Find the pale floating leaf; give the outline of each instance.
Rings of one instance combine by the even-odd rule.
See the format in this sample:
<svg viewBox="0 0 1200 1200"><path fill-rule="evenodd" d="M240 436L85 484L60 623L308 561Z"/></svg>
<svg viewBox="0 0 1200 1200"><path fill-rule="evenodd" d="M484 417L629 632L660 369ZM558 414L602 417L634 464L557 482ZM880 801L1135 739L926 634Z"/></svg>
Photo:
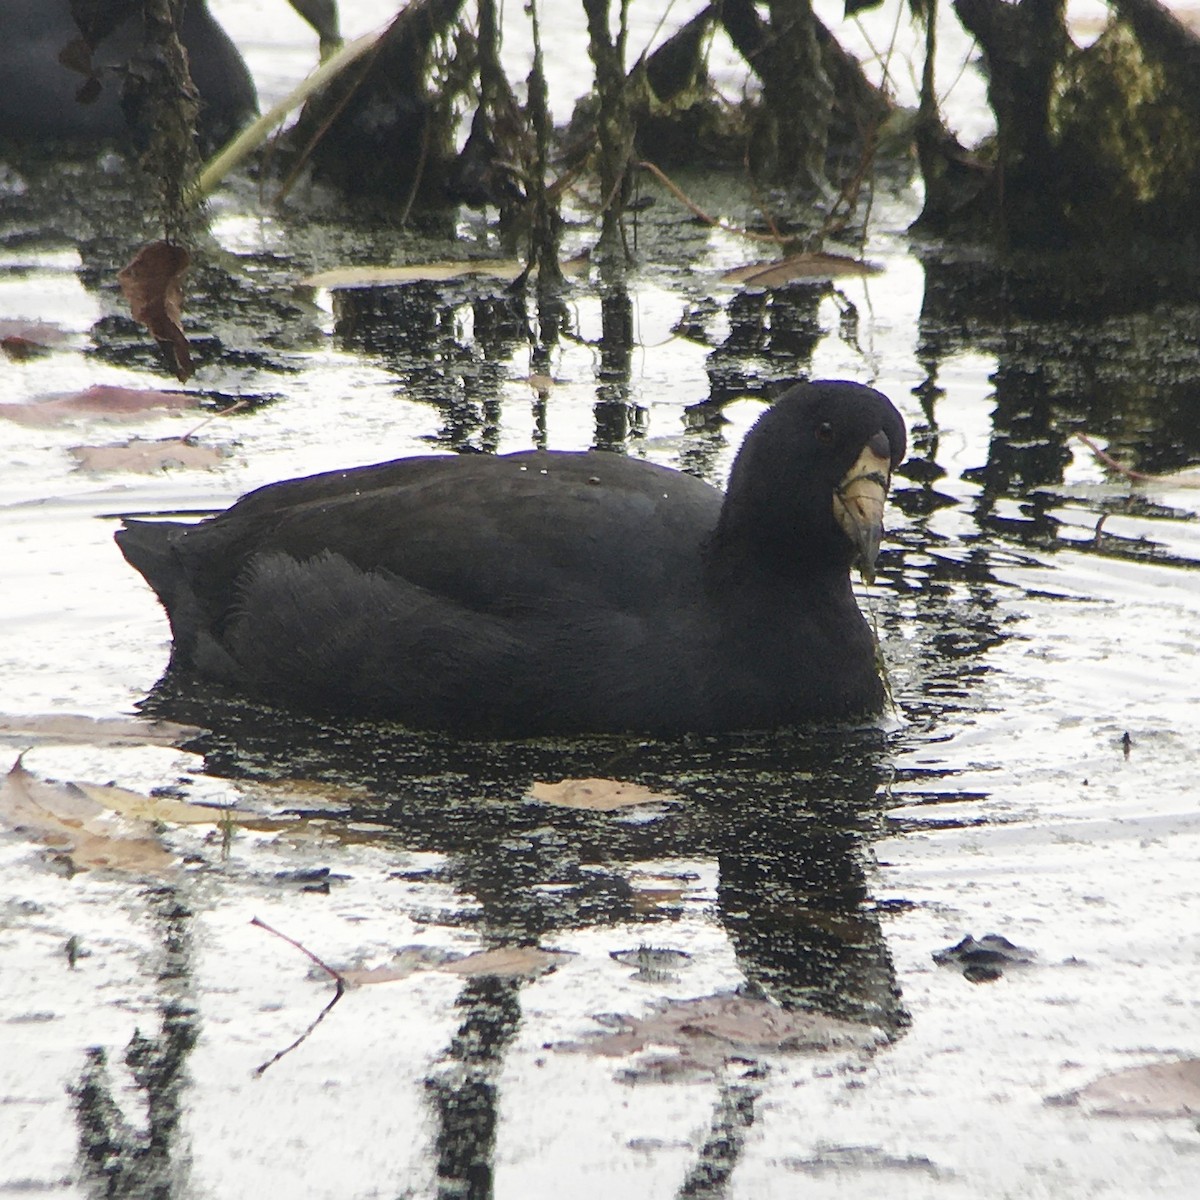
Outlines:
<svg viewBox="0 0 1200 1200"><path fill-rule="evenodd" d="M728 1059L772 1053L783 1054L866 1053L878 1048L886 1040L877 1029L809 1011L789 1012L768 1001L729 993L679 1001L662 1001L645 1017L617 1017L604 1021L609 1030L581 1041L557 1046L561 1050L610 1057L621 1057L641 1052L652 1046L675 1051L668 1060L660 1053L627 1075L631 1081L650 1081L717 1073Z"/></svg>
<svg viewBox="0 0 1200 1200"><path fill-rule="evenodd" d="M79 392L48 395L28 402L0 404L0 417L25 425L46 426L63 423L82 416L113 420L131 419L153 410L177 410L198 407L198 397L187 392L128 388L112 385L94 385Z"/></svg>
<svg viewBox="0 0 1200 1200"><path fill-rule="evenodd" d="M1188 1058L1162 1062L1120 1071L1103 1076L1070 1095L1070 1099L1092 1114L1108 1116L1163 1119L1200 1116L1200 1058Z"/></svg>
<svg viewBox="0 0 1200 1200"><path fill-rule="evenodd" d="M222 461L224 453L218 448L178 438L156 439L131 438L127 441L102 445L84 445L71 447L69 451L82 469L93 472L110 471L123 471L137 473L154 473L170 469L211 469Z"/></svg>
<svg viewBox="0 0 1200 1200"><path fill-rule="evenodd" d="M479 952L441 964L439 970L471 977L486 976L531 977L541 974L572 957L569 952L542 950L536 947L501 947Z"/></svg>
<svg viewBox="0 0 1200 1200"><path fill-rule="evenodd" d="M96 745L128 746L135 745L160 745L178 747L204 733L202 728L163 720L119 717L100 718L77 714L26 714L22 715L0 715L0 737L17 738L24 742L32 741L73 743L78 742Z"/></svg>
<svg viewBox="0 0 1200 1200"><path fill-rule="evenodd" d="M0 784L0 819L13 828L19 829L68 858L77 869L102 868L140 874L163 874L173 865L173 856L162 846L148 822L114 817L82 789L73 784L43 781L26 770L19 757Z"/></svg>
<svg viewBox="0 0 1200 1200"><path fill-rule="evenodd" d="M385 964L372 968L355 968L338 972L345 984L350 987L357 987L398 981L408 977L420 968L414 963L401 964Z"/></svg>
<svg viewBox="0 0 1200 1200"><path fill-rule="evenodd" d="M1157 486L1168 488L1200 488L1200 470L1189 469L1177 472L1148 477L1149 482Z"/></svg>
<svg viewBox="0 0 1200 1200"><path fill-rule="evenodd" d="M764 287L779 287L798 280L826 279L850 276L863 276L879 273L882 267L846 256L822 252L813 252L794 255L776 262L751 264L727 271L722 277L725 281Z"/></svg>
<svg viewBox="0 0 1200 1200"><path fill-rule="evenodd" d="M644 804L677 801L681 797L668 793L658 793L637 783L597 778L566 779L556 783L534 782L530 788L529 797L539 802L567 808L607 811Z"/></svg>
<svg viewBox="0 0 1200 1200"><path fill-rule="evenodd" d="M68 334L62 327L53 323L9 318L0 318L0 340L16 339L22 342L46 348L63 343L67 340Z"/></svg>
<svg viewBox="0 0 1200 1200"><path fill-rule="evenodd" d="M214 825L242 818L258 819L254 815L227 806L194 804L168 796L154 796L115 786L79 782L72 785L107 811L149 823L204 824Z"/></svg>
<svg viewBox="0 0 1200 1200"><path fill-rule="evenodd" d="M345 288L379 286L418 281L437 282L474 277L485 277L511 281L517 279L525 268L515 260L460 260L398 266L374 266L333 268L307 277L301 281L305 285L324 288Z"/></svg>

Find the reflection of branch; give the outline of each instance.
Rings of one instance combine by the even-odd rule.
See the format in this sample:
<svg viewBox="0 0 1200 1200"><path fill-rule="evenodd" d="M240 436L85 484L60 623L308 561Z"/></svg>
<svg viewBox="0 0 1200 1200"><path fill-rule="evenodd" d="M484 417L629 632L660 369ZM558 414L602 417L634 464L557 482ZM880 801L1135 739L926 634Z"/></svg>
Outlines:
<svg viewBox="0 0 1200 1200"><path fill-rule="evenodd" d="M254 1074L260 1076L272 1065L301 1044L315 1029L341 998L346 989L345 979L338 971L331 967L300 943L255 917L250 923L280 938L303 953L315 964L331 976L336 982L334 995L313 1021L293 1042L256 1068Z"/></svg>
<svg viewBox="0 0 1200 1200"><path fill-rule="evenodd" d="M1076 432L1074 436L1090 449L1097 458L1105 465L1133 481L1142 481L1151 480L1153 476L1127 467L1116 461L1091 439L1085 434Z"/></svg>

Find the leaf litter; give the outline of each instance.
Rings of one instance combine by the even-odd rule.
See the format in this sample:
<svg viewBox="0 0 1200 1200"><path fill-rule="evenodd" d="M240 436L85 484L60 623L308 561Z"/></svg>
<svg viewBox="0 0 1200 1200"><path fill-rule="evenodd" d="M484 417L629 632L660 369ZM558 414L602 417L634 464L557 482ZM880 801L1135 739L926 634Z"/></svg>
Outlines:
<svg viewBox="0 0 1200 1200"><path fill-rule="evenodd" d="M1164 1119L1200 1116L1200 1058L1184 1058L1155 1063L1106 1074L1080 1089L1062 1096L1049 1098L1048 1103L1078 1106L1090 1115L1119 1117Z"/></svg>
<svg viewBox="0 0 1200 1200"><path fill-rule="evenodd" d="M629 1082L657 1081L712 1076L730 1060L767 1054L817 1054L840 1052L870 1053L886 1042L884 1034L873 1027L846 1021L813 1011L789 1011L768 1000L731 992L683 1000L660 1000L646 1016L611 1015L596 1018L608 1027L606 1032L594 1034L578 1042L558 1044L557 1050L607 1057L624 1057L655 1048L655 1054L622 1076Z"/></svg>
<svg viewBox="0 0 1200 1200"><path fill-rule="evenodd" d="M145 439L135 437L126 441L101 445L83 445L70 447L69 453L75 458L80 469L95 473L113 471L150 474L172 469L210 469L218 465L227 455L222 449L181 438Z"/></svg>
<svg viewBox="0 0 1200 1200"><path fill-rule="evenodd" d="M0 404L0 417L27 426L48 426L62 424L79 417L93 417L109 420L128 420L150 412L163 410L176 411L199 407L199 398L196 394L183 391L136 388L105 384L97 384L76 392L50 394L25 402Z"/></svg>
<svg viewBox="0 0 1200 1200"><path fill-rule="evenodd" d="M166 874L176 859L162 844L152 823L140 817L117 817L89 791L75 784L41 780L26 769L19 757L0 783L0 817L7 825L34 838L70 863L74 870L97 868L155 875Z"/></svg>
<svg viewBox="0 0 1200 1200"><path fill-rule="evenodd" d="M98 868L138 874L162 875L178 861L161 839L163 825L200 825L225 826L234 821L240 826L273 832L296 825L297 821L273 821L233 806L194 804L166 794L146 794L110 784L44 779L27 770L20 755L0 782L0 822L48 847L75 870Z"/></svg>
<svg viewBox="0 0 1200 1200"><path fill-rule="evenodd" d="M645 804L678 802L682 797L669 793L660 793L634 782L597 778L565 779L555 783L535 782L531 784L528 795L534 801L559 807L605 812Z"/></svg>
<svg viewBox="0 0 1200 1200"><path fill-rule="evenodd" d="M200 727L163 720L134 717L96 717L78 714L52 713L34 714L0 715L0 737L23 741L79 743L110 746L160 745L179 748L207 731Z"/></svg>

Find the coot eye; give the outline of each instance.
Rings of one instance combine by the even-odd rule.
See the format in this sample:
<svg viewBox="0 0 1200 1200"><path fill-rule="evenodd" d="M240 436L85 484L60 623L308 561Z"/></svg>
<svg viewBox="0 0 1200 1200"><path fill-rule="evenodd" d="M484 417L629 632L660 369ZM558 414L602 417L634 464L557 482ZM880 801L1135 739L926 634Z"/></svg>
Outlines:
<svg viewBox="0 0 1200 1200"><path fill-rule="evenodd" d="M832 424L828 422L824 422L816 428L815 435L819 442L828 444L832 442L834 438L834 432Z"/></svg>

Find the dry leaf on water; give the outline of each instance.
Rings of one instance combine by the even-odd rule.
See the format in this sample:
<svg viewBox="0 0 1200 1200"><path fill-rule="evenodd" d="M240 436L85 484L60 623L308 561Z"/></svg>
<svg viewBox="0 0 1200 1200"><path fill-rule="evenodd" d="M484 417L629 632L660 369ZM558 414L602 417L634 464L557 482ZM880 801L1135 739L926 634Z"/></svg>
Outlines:
<svg viewBox="0 0 1200 1200"><path fill-rule="evenodd" d="M1175 1118L1200 1116L1200 1058L1188 1058L1161 1062L1115 1072L1101 1077L1077 1091L1055 1099L1056 1103L1076 1104L1091 1114L1121 1117Z"/></svg>
<svg viewBox="0 0 1200 1200"><path fill-rule="evenodd" d="M111 385L95 385L79 392L49 395L24 403L0 404L0 417L25 425L44 426L63 423L78 416L92 416L108 419L128 419L156 409L179 410L197 406L197 397L185 392L127 388Z"/></svg>
<svg viewBox="0 0 1200 1200"><path fill-rule="evenodd" d="M160 843L150 822L114 816L85 790L73 784L44 781L29 773L18 758L0 784L0 817L8 826L21 830L66 857L76 869L104 868L141 874L162 874L172 865L173 857Z"/></svg>
<svg viewBox="0 0 1200 1200"><path fill-rule="evenodd" d="M725 272L722 277L725 281L763 287L779 287L798 280L826 279L849 276L863 276L880 272L881 268L872 264L846 256L820 252L798 254L775 262L751 264Z"/></svg>
<svg viewBox="0 0 1200 1200"><path fill-rule="evenodd" d="M567 779L555 783L533 782L528 795L536 801L561 807L605 811L644 804L677 801L680 797L667 793L658 793L637 783L597 778Z"/></svg>
<svg viewBox="0 0 1200 1200"><path fill-rule="evenodd" d="M188 342L181 325L183 301L182 280L190 262L190 255L184 247L164 241L156 241L142 247L131 262L118 273L118 280L135 320L146 326L169 359L177 378L186 382L193 370Z"/></svg>
<svg viewBox="0 0 1200 1200"><path fill-rule="evenodd" d="M29 835L67 857L77 869L102 868L138 873L162 874L175 860L159 839L157 826L162 823L219 825L236 816L242 825L250 814L222 806L195 805L166 796L152 796L111 785L44 780L27 771L20 756L0 783L0 821Z"/></svg>
<svg viewBox="0 0 1200 1200"><path fill-rule="evenodd" d="M531 977L541 974L572 957L569 952L545 950L534 947L500 947L474 953L442 964L438 969L451 973L472 977L488 976Z"/></svg>
<svg viewBox="0 0 1200 1200"><path fill-rule="evenodd" d="M448 260L439 262L390 266L335 267L306 277L301 281L304 285L329 289L381 286L414 282L440 282L477 277L513 282L525 272L525 266L517 260ZM589 264L586 258L568 260L559 265L568 278L586 272Z"/></svg>
<svg viewBox="0 0 1200 1200"><path fill-rule="evenodd" d="M170 469L209 469L219 464L224 456L220 449L180 438L156 439L131 438L127 441L96 446L85 445L70 447L70 453L77 461L81 469L93 472L112 471L124 471L138 473L154 473Z"/></svg>
<svg viewBox="0 0 1200 1200"><path fill-rule="evenodd" d="M449 957L446 951L430 946L413 946L401 950L388 962L372 968L354 968L338 971L338 975L350 986L364 986L401 980L420 970L436 970L467 977L498 976L514 978L532 978L549 970L573 956L569 952L545 950L535 947L499 947L456 958Z"/></svg>
<svg viewBox="0 0 1200 1200"><path fill-rule="evenodd" d="M81 742L96 745L162 745L178 747L205 732L202 728L163 720L119 717L100 718L77 714L23 714L10 716L0 714L0 737L18 738L22 741Z"/></svg>
<svg viewBox="0 0 1200 1200"><path fill-rule="evenodd" d="M375 266L334 268L306 277L301 283L313 287L336 288L366 287L419 281L436 282L478 276L511 281L517 279L525 268L516 260L485 260L465 261L461 260L398 266Z"/></svg>
<svg viewBox="0 0 1200 1200"><path fill-rule="evenodd" d="M50 348L65 341L68 335L60 327L48 323L0 319L0 349L13 362L23 362L49 352Z"/></svg>
<svg viewBox="0 0 1200 1200"><path fill-rule="evenodd" d="M558 1045L557 1049L608 1057L623 1057L653 1047L673 1049L672 1055L659 1055L630 1074L630 1081L661 1080L710 1074L719 1070L728 1059L774 1053L868 1052L880 1046L885 1038L877 1029L809 1011L788 1012L767 1000L732 994L721 994L686 1000L662 1000L647 1016L636 1018L623 1016L605 1019L611 1030L579 1042Z"/></svg>

